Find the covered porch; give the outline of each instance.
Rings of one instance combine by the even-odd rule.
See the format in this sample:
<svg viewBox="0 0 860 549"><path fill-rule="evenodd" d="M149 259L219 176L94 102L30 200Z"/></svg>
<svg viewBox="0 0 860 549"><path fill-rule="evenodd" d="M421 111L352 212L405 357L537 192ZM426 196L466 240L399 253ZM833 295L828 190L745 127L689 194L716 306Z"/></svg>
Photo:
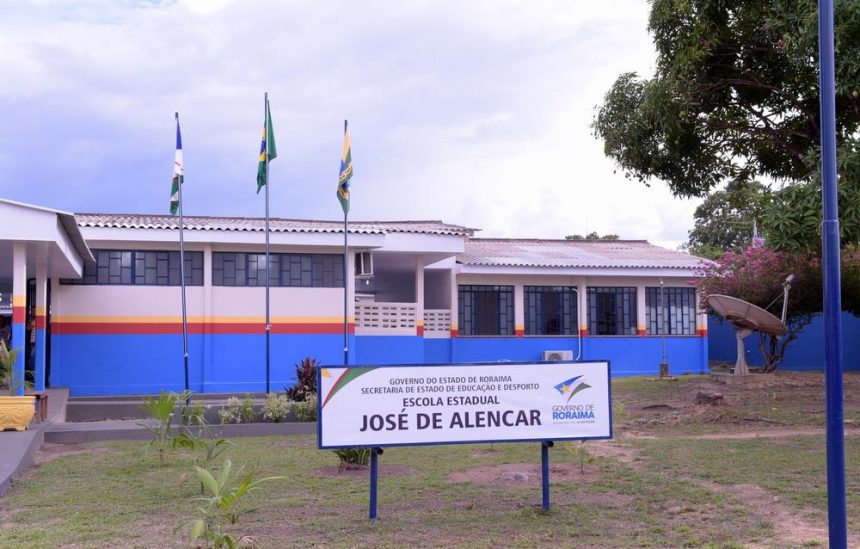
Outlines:
<svg viewBox="0 0 860 549"><path fill-rule="evenodd" d="M423 254L375 251L373 255L373 276L357 274L355 282L355 317L356 335L374 336L410 335L428 338L450 338L456 312L457 289L456 282L456 264L452 253L431 253Z"/></svg>
<svg viewBox="0 0 860 549"><path fill-rule="evenodd" d="M21 348L13 368L13 388L18 395L24 395L26 385L38 392L44 391L47 384L47 346L50 309L48 281L53 278L80 278L86 261L94 260L78 228L73 214L42 207L0 199L0 312L1 322L10 329L3 332L7 344L12 349Z"/></svg>

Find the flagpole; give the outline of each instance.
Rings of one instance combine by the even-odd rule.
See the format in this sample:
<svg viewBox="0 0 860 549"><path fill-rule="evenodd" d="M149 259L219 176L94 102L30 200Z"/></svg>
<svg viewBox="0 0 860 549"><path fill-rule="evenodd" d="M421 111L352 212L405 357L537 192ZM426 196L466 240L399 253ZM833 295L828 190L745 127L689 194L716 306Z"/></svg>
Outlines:
<svg viewBox="0 0 860 549"><path fill-rule="evenodd" d="M182 189L184 177L184 166L180 175L181 179L178 183L179 202L178 206L179 222L180 267L181 300L182 316L183 349L184 371L184 385L185 391L190 391L189 378L189 357L188 348L187 325L186 291L185 280L184 257L184 235L183 208ZM178 132L179 124L179 117L177 111L175 117Z"/></svg>
<svg viewBox="0 0 860 549"><path fill-rule="evenodd" d="M349 362L348 327L348 241L348 210L344 210L344 259L343 264L344 296L343 328L344 336L344 366L348 366ZM348 125L348 121L344 120L344 133L346 134Z"/></svg>
<svg viewBox="0 0 860 549"><path fill-rule="evenodd" d="M818 4L820 114L821 126L822 216L822 250L824 334L827 480L829 545L833 548L844 548L848 546L847 533L844 398L841 305L840 228L838 210L838 181L837 164L834 45L834 0L820 0Z"/></svg>
<svg viewBox="0 0 860 549"><path fill-rule="evenodd" d="M270 394L270 334L271 330L270 319L270 283L269 278L270 260L269 223L269 189L270 185L269 176L269 155L270 157L269 145L271 138L269 134L269 109L268 94L266 91L264 95L265 109L265 115L264 120L266 139L265 164L265 256L266 269L265 272L266 279L265 288L265 341L266 381L265 388L266 394Z"/></svg>

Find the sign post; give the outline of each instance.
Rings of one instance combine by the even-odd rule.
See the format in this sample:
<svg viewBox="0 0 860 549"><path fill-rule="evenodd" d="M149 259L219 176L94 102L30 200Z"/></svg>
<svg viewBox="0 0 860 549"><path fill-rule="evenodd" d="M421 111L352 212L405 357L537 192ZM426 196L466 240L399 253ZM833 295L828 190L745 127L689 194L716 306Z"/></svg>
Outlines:
<svg viewBox="0 0 860 549"><path fill-rule="evenodd" d="M376 519L378 459L383 447L494 442L541 442L543 508L549 510L549 450L557 440L606 439L612 436L610 369L608 361L579 362L361 366L321 368L318 375L319 399L318 443L320 449L371 447L369 518Z"/></svg>
<svg viewBox="0 0 860 549"><path fill-rule="evenodd" d="M541 453L542 485L542 505L544 511L548 511L550 507L549 467L549 454L548 449L554 445L554 441L544 441L541 445Z"/></svg>

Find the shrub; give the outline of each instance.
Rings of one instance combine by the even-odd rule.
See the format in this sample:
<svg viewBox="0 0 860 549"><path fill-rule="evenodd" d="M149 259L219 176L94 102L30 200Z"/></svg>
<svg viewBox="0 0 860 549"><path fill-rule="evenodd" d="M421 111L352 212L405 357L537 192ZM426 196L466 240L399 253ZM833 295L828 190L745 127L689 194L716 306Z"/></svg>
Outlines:
<svg viewBox="0 0 860 549"><path fill-rule="evenodd" d="M206 414L206 406L200 401L193 401L186 406L181 404L182 417L186 425L191 426L198 426L202 427L206 425L205 412Z"/></svg>
<svg viewBox="0 0 860 549"><path fill-rule="evenodd" d="M253 400L249 397L251 396L247 396L242 400L240 408L240 413L241 421L247 423L254 422L257 416L257 412L255 410Z"/></svg>
<svg viewBox="0 0 860 549"><path fill-rule="evenodd" d="M226 405L218 411L218 414L221 424L236 423L248 423L253 422L256 418L257 414L255 410L253 400L247 395L242 401L237 397L232 397L228 398Z"/></svg>
<svg viewBox="0 0 860 549"><path fill-rule="evenodd" d="M346 448L342 449L337 449L333 451L340 461L340 466L346 468L362 468L367 467L370 459L370 448Z"/></svg>
<svg viewBox="0 0 860 549"><path fill-rule="evenodd" d="M309 394L317 394L317 371L318 363L315 358L307 357L296 365L296 381L293 386L285 389L287 398L295 402L301 402L305 401Z"/></svg>
<svg viewBox="0 0 860 549"><path fill-rule="evenodd" d="M262 415L264 420L274 422L281 422L286 418L290 410L290 402L285 396L274 393L271 393L267 395L266 401L263 407Z"/></svg>
<svg viewBox="0 0 860 549"><path fill-rule="evenodd" d="M317 420L317 395L314 393L309 393L304 401L295 403L295 409L296 419L301 422L312 422Z"/></svg>
<svg viewBox="0 0 860 549"><path fill-rule="evenodd" d="M241 423L241 416L240 412L241 408L241 403L238 397L229 397L225 406L218 410L219 419L221 424L237 423Z"/></svg>

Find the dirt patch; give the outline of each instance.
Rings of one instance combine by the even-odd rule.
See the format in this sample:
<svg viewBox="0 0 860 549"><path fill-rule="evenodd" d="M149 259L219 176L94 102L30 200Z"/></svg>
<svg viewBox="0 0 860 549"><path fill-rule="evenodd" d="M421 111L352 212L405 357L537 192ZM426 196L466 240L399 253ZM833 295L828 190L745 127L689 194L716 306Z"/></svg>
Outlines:
<svg viewBox="0 0 860 549"><path fill-rule="evenodd" d="M147 546L174 547L188 547L188 534L191 526L182 528L173 533L185 520L194 515L190 513L188 517L174 515L173 513L158 512L146 518L132 523L127 527L130 537L127 541L129 547ZM86 547L83 545L63 546L66 547ZM193 507L189 506L189 512L193 512Z"/></svg>
<svg viewBox="0 0 860 549"><path fill-rule="evenodd" d="M643 463L639 457L638 450L630 446L616 443L612 441L599 440L589 441L584 450L590 455L596 457L616 459L636 470L638 470L642 467Z"/></svg>
<svg viewBox="0 0 860 549"><path fill-rule="evenodd" d="M695 482L711 491L731 495L742 501L751 514L764 521L772 522L774 526L774 537L768 540L767 547L774 546L803 546L808 542L828 540L828 525L820 521L812 522L807 515L795 509L787 507L780 502L780 498L760 486L746 484L734 485L724 485L704 480L698 479ZM860 540L860 536L850 535L848 546L855 546Z"/></svg>
<svg viewBox="0 0 860 549"><path fill-rule="evenodd" d="M83 444L67 444L43 443L33 457L32 466L37 467L61 457L69 455L84 454L101 454L111 452L111 448L99 447L89 447Z"/></svg>
<svg viewBox="0 0 860 549"><path fill-rule="evenodd" d="M364 468L354 467L331 466L316 469L312 471L312 475L318 478L369 478L370 472L369 466ZM395 464L386 464L379 467L378 472L379 477L383 477L401 475L411 474L415 472L414 468L408 466Z"/></svg>
<svg viewBox="0 0 860 549"><path fill-rule="evenodd" d="M541 469L539 464L533 463L515 463L481 467L453 473L448 476L448 482L455 483L465 482L484 485L539 485L541 481ZM550 466L550 475L553 482L558 482L575 477L582 478L578 465L568 464L555 464Z"/></svg>

